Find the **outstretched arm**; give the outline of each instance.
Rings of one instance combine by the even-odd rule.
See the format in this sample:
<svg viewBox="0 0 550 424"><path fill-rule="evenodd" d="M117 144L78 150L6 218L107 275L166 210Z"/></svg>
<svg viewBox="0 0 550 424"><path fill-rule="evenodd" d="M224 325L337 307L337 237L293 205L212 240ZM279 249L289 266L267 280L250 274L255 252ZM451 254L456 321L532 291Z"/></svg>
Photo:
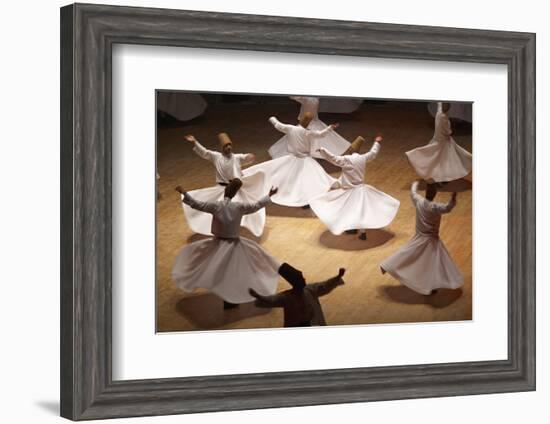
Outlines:
<svg viewBox="0 0 550 424"><path fill-rule="evenodd" d="M235 155L239 161L241 165L241 166L245 166L254 162L256 158L256 157L254 154L250 153L246 154L237 154Z"/></svg>
<svg viewBox="0 0 550 424"><path fill-rule="evenodd" d="M269 196L265 196L257 202L251 203L239 203L239 208L243 215L251 214L254 213L268 205L271 201L270 197Z"/></svg>
<svg viewBox="0 0 550 424"><path fill-rule="evenodd" d="M317 138L322 137L325 135L329 132L339 127L339 123L333 123L335 124L331 124L322 130L309 130L308 133L310 137Z"/></svg>
<svg viewBox="0 0 550 424"><path fill-rule="evenodd" d="M366 153L365 156L367 162L374 160L377 156L380 150L381 146L380 142L382 141L382 136L377 136L369 152Z"/></svg>
<svg viewBox="0 0 550 424"><path fill-rule="evenodd" d="M264 197L257 202L251 203L240 203L240 209L243 215L250 214L254 213L259 210L271 203L271 197L278 192L278 188L272 187L269 192L267 196Z"/></svg>
<svg viewBox="0 0 550 424"><path fill-rule="evenodd" d="M251 288L249 288L249 294L255 298L255 305L258 307L268 308L275 307L284 307L284 294L277 294L269 296L265 296L261 295Z"/></svg>
<svg viewBox="0 0 550 424"><path fill-rule="evenodd" d="M340 167L344 167L345 165L345 160L344 156L340 156L336 155L333 154L323 147L322 147L317 150L320 154L322 158L335 165Z"/></svg>
<svg viewBox="0 0 550 424"><path fill-rule="evenodd" d="M192 135L185 135L185 140L193 145L193 151L199 156L204 159L212 162L214 158L218 152L215 152L207 149L199 143L197 139Z"/></svg>
<svg viewBox="0 0 550 424"><path fill-rule="evenodd" d="M192 208L200 211L213 214L216 210L218 206L216 202L210 202L198 201L194 199L191 195L180 186L178 186L174 189L178 192L183 196L182 202L188 205Z"/></svg>
<svg viewBox="0 0 550 424"><path fill-rule="evenodd" d="M337 287L337 286L344 285L344 281L342 278L345 272L345 268L340 268L338 275L323 282L308 284L306 287L312 294L318 297L323 296L329 293Z"/></svg>
<svg viewBox="0 0 550 424"><path fill-rule="evenodd" d="M413 182L411 186L411 193L410 193L413 204L415 204L423 199L423 197L417 193L418 188L419 184L419 180L417 180Z"/></svg>
<svg viewBox="0 0 550 424"><path fill-rule="evenodd" d="M284 124L277 120L278 119L273 116L269 118L269 122L279 131L283 133L288 133L293 126L288 124Z"/></svg>

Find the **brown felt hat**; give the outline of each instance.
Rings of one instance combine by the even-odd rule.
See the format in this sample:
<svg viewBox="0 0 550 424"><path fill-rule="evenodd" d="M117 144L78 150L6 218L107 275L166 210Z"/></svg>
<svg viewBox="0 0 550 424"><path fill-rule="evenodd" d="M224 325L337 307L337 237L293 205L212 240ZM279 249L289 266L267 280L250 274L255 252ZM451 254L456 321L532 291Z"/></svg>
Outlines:
<svg viewBox="0 0 550 424"><path fill-rule="evenodd" d="M301 117L299 120L299 123L302 127L307 128L310 123L313 119L313 114L310 112L305 112Z"/></svg>
<svg viewBox="0 0 550 424"><path fill-rule="evenodd" d="M227 133L226 133L223 132L218 134L219 144L220 142L220 148L222 149L228 144L233 144L230 138Z"/></svg>
<svg viewBox="0 0 550 424"><path fill-rule="evenodd" d="M358 153L360 150L365 140L362 136L358 136L345 151L342 155L349 155L353 153Z"/></svg>

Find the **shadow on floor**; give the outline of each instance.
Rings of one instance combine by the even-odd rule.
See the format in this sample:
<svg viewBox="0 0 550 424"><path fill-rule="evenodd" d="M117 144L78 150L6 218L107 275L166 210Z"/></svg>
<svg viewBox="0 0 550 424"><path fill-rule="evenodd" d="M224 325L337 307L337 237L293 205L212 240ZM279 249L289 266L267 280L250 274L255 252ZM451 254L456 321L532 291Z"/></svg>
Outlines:
<svg viewBox="0 0 550 424"><path fill-rule="evenodd" d="M283 217L304 218L314 218L315 216L313 212L310 208L305 209L301 207L289 207L271 203L266 208L266 214L269 216L279 216Z"/></svg>
<svg viewBox="0 0 550 424"><path fill-rule="evenodd" d="M439 289L434 295L423 295L416 292L403 285L396 286L390 285L386 285L379 288L381 293L397 303L410 304L425 304L430 305L435 308L443 308L448 306L453 303L461 297L463 292L462 289L450 290L452 289Z"/></svg>
<svg viewBox="0 0 550 424"><path fill-rule="evenodd" d="M322 233L319 240L321 244L328 248L348 251L365 250L380 246L384 244L396 236L395 234L383 229L373 229L371 230L367 230L367 240L361 240L358 238L358 234L349 234L345 233L338 236L334 235L328 230Z"/></svg>
<svg viewBox="0 0 550 424"><path fill-rule="evenodd" d="M269 230L267 226L264 226L264 230L261 236L259 237L254 236L248 229L242 227L240 231L241 236L254 241L257 243L261 243L268 238ZM202 240L210 239L213 236L208 236L200 234L194 234L187 238L187 244L188 244Z"/></svg>
<svg viewBox="0 0 550 424"><path fill-rule="evenodd" d="M443 183L437 188L438 192L443 192L448 193L457 192L457 193L461 192L472 191L472 182L466 179L462 178L445 183ZM419 194L422 195L426 188L426 183L423 179L419 184L418 188ZM401 188L403 190L410 191L411 187L412 181ZM436 201L440 201L436 196Z"/></svg>
<svg viewBox="0 0 550 424"><path fill-rule="evenodd" d="M192 295L181 299L176 305L177 312L188 320L198 329L213 329L245 319L266 314L272 310L268 308L256 308L253 302L240 304L237 308L223 310L223 300L217 296L211 293L204 294Z"/></svg>
<svg viewBox="0 0 550 424"><path fill-rule="evenodd" d="M55 401L52 400L48 401L40 401L36 402L36 405L49 413L59 416L60 412L60 405L58 401Z"/></svg>

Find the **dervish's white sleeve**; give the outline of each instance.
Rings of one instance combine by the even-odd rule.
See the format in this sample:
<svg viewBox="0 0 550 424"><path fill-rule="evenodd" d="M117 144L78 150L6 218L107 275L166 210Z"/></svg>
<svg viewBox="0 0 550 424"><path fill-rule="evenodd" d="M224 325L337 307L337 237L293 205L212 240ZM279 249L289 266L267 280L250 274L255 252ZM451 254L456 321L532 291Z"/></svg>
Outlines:
<svg viewBox="0 0 550 424"><path fill-rule="evenodd" d="M194 146L193 151L199 156L204 159L213 162L215 158L219 153L220 152L215 152L207 149L203 146L197 141L194 144Z"/></svg>
<svg viewBox="0 0 550 424"><path fill-rule="evenodd" d="M329 132L332 131L332 127L330 126L328 126L322 130L309 130L308 133L309 136L315 138L323 137L325 135Z"/></svg>
<svg viewBox="0 0 550 424"><path fill-rule="evenodd" d="M239 163L243 166L250 164L253 162L254 162L255 157L253 154L247 153L249 154L237 154L236 156L239 161Z"/></svg>
<svg viewBox="0 0 550 424"><path fill-rule="evenodd" d="M187 204L192 208L200 211L208 213L213 214L215 213L218 207L218 202L210 202L198 201L193 198L188 192L183 197L183 203Z"/></svg>
<svg viewBox="0 0 550 424"><path fill-rule="evenodd" d="M322 158L335 165L340 167L344 167L346 163L345 160L344 156L341 156L335 155L330 152L326 149L326 148L322 147L319 150L322 157Z"/></svg>
<svg viewBox="0 0 550 424"><path fill-rule="evenodd" d="M368 162L374 160L377 156L379 152L381 147L380 143L375 141L369 152L368 152L364 154L367 163Z"/></svg>
<svg viewBox="0 0 550 424"><path fill-rule="evenodd" d="M286 134L293 126L288 124L284 124L279 121L274 117L269 117L269 122L279 131Z"/></svg>
<svg viewBox="0 0 550 424"><path fill-rule="evenodd" d="M271 203L271 200L269 196L265 196L257 202L251 203L238 203L240 211L241 211L243 215L250 214L254 213Z"/></svg>
<svg viewBox="0 0 550 424"><path fill-rule="evenodd" d="M423 200L423 197L418 194L417 192L419 184L419 181L415 181L412 183L411 190L411 194L410 192L412 202L416 205L418 202Z"/></svg>

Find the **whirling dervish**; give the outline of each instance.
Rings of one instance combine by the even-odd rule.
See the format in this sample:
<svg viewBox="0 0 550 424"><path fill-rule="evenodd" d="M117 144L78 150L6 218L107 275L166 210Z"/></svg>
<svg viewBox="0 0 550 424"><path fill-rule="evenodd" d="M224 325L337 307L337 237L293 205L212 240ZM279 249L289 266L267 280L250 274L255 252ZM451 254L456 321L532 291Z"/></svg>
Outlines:
<svg viewBox="0 0 550 424"><path fill-rule="evenodd" d="M363 154L358 153L364 141L363 137L357 137L351 145L347 154L341 156L335 155L323 148L319 149L321 156L329 162L341 168L342 173L339 179L332 185L331 190L314 198L310 201L311 209L334 235L341 235L344 231L359 230L359 239L366 240L366 229L381 228L389 225L394 218L399 208L400 202L396 199L377 189L365 183L365 176L367 163L375 159L380 150L380 144L383 140L382 136L377 136L370 151Z"/></svg>
<svg viewBox="0 0 550 424"><path fill-rule="evenodd" d="M350 143L334 131L323 133L323 136L319 137L312 143L311 148L310 155L314 157L320 158L317 151L321 146L332 152L342 153L349 147ZM308 127L310 130L321 131L328 127L318 118L319 104L319 97L292 96L291 99L301 104L298 120L302 119L305 113L312 113L312 119ZM270 147L268 151L273 159L290 154L287 145L289 140L286 134Z"/></svg>
<svg viewBox="0 0 550 424"><path fill-rule="evenodd" d="M456 205L456 193L452 194L451 200L446 204L433 201L437 193L436 184L428 184L426 190L426 199L417 193L419 182L415 181L411 188L411 198L416 210L416 232L414 236L409 242L380 264L382 273L387 272L407 287L423 295L429 295L441 288L455 289L463 285L463 277L439 237L439 231L442 214L449 213Z"/></svg>
<svg viewBox="0 0 550 424"><path fill-rule="evenodd" d="M242 172L246 176L262 171L265 175L267 185L280 187L278 193L272 198L273 202L284 206L297 207L307 206L312 198L329 190L335 179L329 175L317 161L310 156L311 146L314 140L321 137L337 128L339 124L332 124L321 131L311 130L307 127L313 118L311 113L305 112L297 125L283 124L274 117L268 119L276 129L286 134L288 155L267 161L253 166Z"/></svg>
<svg viewBox="0 0 550 424"><path fill-rule="evenodd" d="M281 264L258 244L251 240L238 236L242 217L256 212L270 203L270 197L278 191L274 187L260 201L252 203L244 203L233 201L242 185L241 181L235 178L224 188L224 197L222 201L207 202L194 199L192 195L179 186L175 189L183 196L183 202L194 209L210 214L213 218L211 231L213 237L188 244L177 255L172 271L172 277L176 282L177 287L189 293L198 287L212 291L224 300L224 307L229 307L254 300L247 290L251 288L263 295L270 295L275 293L279 276L278 271Z"/></svg>
<svg viewBox="0 0 550 424"><path fill-rule="evenodd" d="M237 178L242 180L243 185L237 194L235 200L244 203L253 203L262 198L265 193L266 185L264 173L252 172L243 178L241 166L252 163L255 159L254 154L239 154L233 153L233 143L226 133L218 134L221 152L209 150L203 147L192 134L185 136L185 140L194 145L193 150L200 157L211 162L215 168L217 185L212 187L194 190L190 192L191 196L198 201L209 202L220 201L224 199L224 189L232 179ZM192 208L185 203L181 203L189 226L193 232L211 236L212 215ZM241 225L249 230L253 234L258 237L263 233L265 222L265 210L261 209L257 212L243 217Z"/></svg>
<svg viewBox="0 0 550 424"><path fill-rule="evenodd" d="M434 135L429 144L406 152L409 161L419 176L428 182L447 182L459 179L464 177L470 173L472 169L472 155L467 151L458 145L451 136L452 133L450 121L447 113L450 107L450 103L443 103L439 102L437 112L435 118L435 128Z"/></svg>

